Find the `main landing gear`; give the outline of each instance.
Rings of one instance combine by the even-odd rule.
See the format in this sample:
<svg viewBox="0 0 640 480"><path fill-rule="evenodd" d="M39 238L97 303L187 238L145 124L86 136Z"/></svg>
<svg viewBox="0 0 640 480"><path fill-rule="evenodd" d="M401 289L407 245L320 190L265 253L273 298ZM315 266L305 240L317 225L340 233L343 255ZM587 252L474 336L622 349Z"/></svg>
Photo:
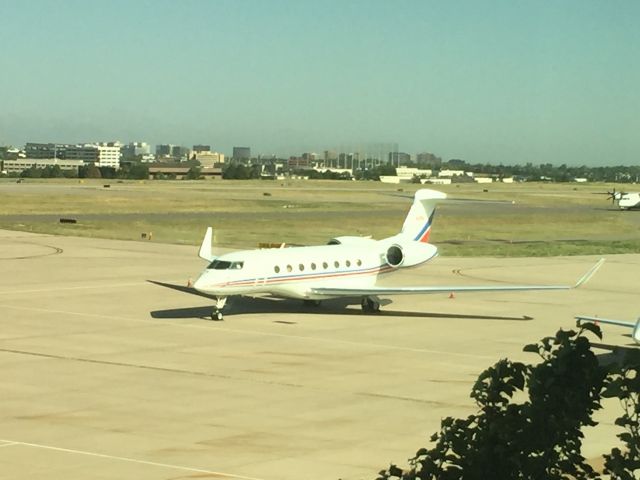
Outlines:
<svg viewBox="0 0 640 480"><path fill-rule="evenodd" d="M375 297L371 296L366 296L362 298L361 305L363 312L368 313L379 313L380 309L380 304L379 300Z"/></svg>
<svg viewBox="0 0 640 480"><path fill-rule="evenodd" d="M222 310L224 307L226 303L227 297L217 297L216 299L216 303L213 310L211 314L211 320L218 321L222 321L224 320Z"/></svg>

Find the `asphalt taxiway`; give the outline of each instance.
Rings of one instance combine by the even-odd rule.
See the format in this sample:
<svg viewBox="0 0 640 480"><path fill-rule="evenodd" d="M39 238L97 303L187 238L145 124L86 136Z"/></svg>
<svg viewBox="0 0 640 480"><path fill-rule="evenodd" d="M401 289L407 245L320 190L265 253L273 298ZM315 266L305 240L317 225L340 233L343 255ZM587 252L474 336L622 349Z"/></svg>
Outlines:
<svg viewBox="0 0 640 480"><path fill-rule="evenodd" d="M376 472L393 462L403 464L438 428L442 416L466 416L475 410L469 394L476 375L502 357L533 362L538 360L521 347L574 324L573 315L582 314L634 319L638 313L640 255L611 255L595 277L580 289L570 291L455 294L396 297L379 314L364 315L356 303L327 302L318 307L304 307L300 302L265 299L233 299L224 322L209 321L210 300L162 287L150 281L184 285L203 268L195 247L51 236L0 230L0 478L99 479L131 478L144 479L209 478L282 480L295 479L375 478ZM387 277L384 282L399 285L505 283L572 284L596 261L596 257L504 259L438 258L428 265ZM620 413L615 402L597 414L601 424L587 433L584 453L592 457L609 450L616 441L613 419ZM624 329L605 327L604 346L627 346L632 342Z"/></svg>

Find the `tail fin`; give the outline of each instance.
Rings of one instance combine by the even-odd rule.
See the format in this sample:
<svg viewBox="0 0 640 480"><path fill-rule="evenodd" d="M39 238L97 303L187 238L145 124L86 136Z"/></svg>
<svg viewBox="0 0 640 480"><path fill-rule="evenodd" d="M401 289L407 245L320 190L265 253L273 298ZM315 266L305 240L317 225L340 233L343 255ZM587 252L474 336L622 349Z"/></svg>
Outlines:
<svg viewBox="0 0 640 480"><path fill-rule="evenodd" d="M436 203L447 198L445 193L429 189L420 189L415 194L413 204L404 222L402 229L402 235L408 237L414 241L428 243L435 211Z"/></svg>

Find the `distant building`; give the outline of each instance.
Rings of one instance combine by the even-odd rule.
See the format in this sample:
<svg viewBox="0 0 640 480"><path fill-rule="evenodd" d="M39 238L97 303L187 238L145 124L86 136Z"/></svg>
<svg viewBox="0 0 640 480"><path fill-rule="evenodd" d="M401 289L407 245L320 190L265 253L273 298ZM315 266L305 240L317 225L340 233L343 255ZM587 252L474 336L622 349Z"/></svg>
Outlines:
<svg viewBox="0 0 640 480"><path fill-rule="evenodd" d="M309 160L301 157L290 157L287 162L288 168L293 169L306 168L310 167L310 163Z"/></svg>
<svg viewBox="0 0 640 480"><path fill-rule="evenodd" d="M411 179L415 176L419 177L423 176L430 177L432 174L432 170L428 169L422 169L404 166L396 167L396 173L398 177Z"/></svg>
<svg viewBox="0 0 640 480"><path fill-rule="evenodd" d="M57 158L62 159L66 158L66 150L70 145L65 144L45 143L38 143L28 142L25 146L25 157L33 159L50 159Z"/></svg>
<svg viewBox="0 0 640 480"><path fill-rule="evenodd" d="M340 153L338 156L338 160L336 165L334 165L334 168L349 168L352 170L360 167L360 162L361 156L359 152L352 152L350 153Z"/></svg>
<svg viewBox="0 0 640 480"><path fill-rule="evenodd" d="M159 144L157 145L156 146L156 156L159 158L170 158L171 156L172 149L173 145L169 144Z"/></svg>
<svg viewBox="0 0 640 480"><path fill-rule="evenodd" d="M162 178L167 178L183 179L188 173L191 167L178 163L158 163L149 165L149 179ZM201 168L200 175L206 179L222 179L222 170L219 168Z"/></svg>
<svg viewBox="0 0 640 480"><path fill-rule="evenodd" d="M450 178L432 178L434 177L426 179L422 179L419 181L423 184L445 185L448 185L452 183L452 179Z"/></svg>
<svg viewBox="0 0 640 480"><path fill-rule="evenodd" d="M79 167L84 165L84 162L80 160L56 159L45 159L21 158L16 160L4 160L3 170L9 173L20 173L25 170L29 169L33 167L40 168L57 165L63 170L73 170L77 171Z"/></svg>
<svg viewBox="0 0 640 480"><path fill-rule="evenodd" d="M92 144L85 144L83 145L72 145L68 146L65 153L66 159L75 160L80 160L86 163L94 163L98 162L99 152L96 145Z"/></svg>
<svg viewBox="0 0 640 480"><path fill-rule="evenodd" d="M428 167L432 169L439 169L442 164L442 159L438 157L431 153L425 152L416 154L416 162L418 165Z"/></svg>
<svg viewBox="0 0 640 480"><path fill-rule="evenodd" d="M333 168L323 167L325 168L314 167L313 169L321 173L330 172L341 174L346 176L347 175L352 176L352 172L353 173L351 169L345 169Z"/></svg>
<svg viewBox="0 0 640 480"><path fill-rule="evenodd" d="M101 143L97 145L98 153L98 160L95 166L102 167L112 167L117 169L120 167L121 151L121 144L118 142L110 142L108 143Z"/></svg>
<svg viewBox="0 0 640 480"><path fill-rule="evenodd" d="M170 144L157 144L156 147L156 157L160 160L165 160L185 161L190 158L190 149L186 147Z"/></svg>
<svg viewBox="0 0 640 480"><path fill-rule="evenodd" d="M493 182L493 178L489 177L482 177L474 176L473 178L476 183L483 184L491 183Z"/></svg>
<svg viewBox="0 0 640 480"><path fill-rule="evenodd" d="M67 160L80 160L87 164L93 164L98 167L110 167L118 169L120 166L120 160L122 155L121 150L121 144L118 142L88 144L68 146L65 153Z"/></svg>
<svg viewBox="0 0 640 480"><path fill-rule="evenodd" d="M196 151L192 153L191 159L194 159L200 162L200 165L204 168L202 169L212 168L217 165L225 163L225 155L218 152L204 151Z"/></svg>
<svg viewBox="0 0 640 480"><path fill-rule="evenodd" d="M380 181L383 183L390 183L394 184L405 183L411 183L411 178L406 178L402 177L395 175L397 176L380 176Z"/></svg>
<svg viewBox="0 0 640 480"><path fill-rule="evenodd" d="M192 150L195 152L207 152L211 151L211 149L210 145L193 145L193 146Z"/></svg>
<svg viewBox="0 0 640 480"><path fill-rule="evenodd" d="M250 147L233 147L233 154L232 158L235 160L247 160L251 159L251 151Z"/></svg>
<svg viewBox="0 0 640 480"><path fill-rule="evenodd" d="M411 161L411 157L408 153L402 152L389 152L388 157L388 162L392 165L399 165L408 163Z"/></svg>
<svg viewBox="0 0 640 480"><path fill-rule="evenodd" d="M131 160L136 158L140 158L147 157L151 154L151 149L150 145L145 142L130 142L129 144L121 147L122 159Z"/></svg>
<svg viewBox="0 0 640 480"><path fill-rule="evenodd" d="M171 149L171 157L176 160L183 161L187 161L190 157L190 149L186 147L181 146L177 146L173 145Z"/></svg>
<svg viewBox="0 0 640 480"><path fill-rule="evenodd" d="M438 177L448 177L448 178L456 176L461 176L465 174L465 170L440 170L438 174Z"/></svg>
<svg viewBox="0 0 640 480"><path fill-rule="evenodd" d="M25 158L26 156L24 152L19 149L15 147L7 146L2 146L0 149L0 159L5 160L16 160L20 158Z"/></svg>

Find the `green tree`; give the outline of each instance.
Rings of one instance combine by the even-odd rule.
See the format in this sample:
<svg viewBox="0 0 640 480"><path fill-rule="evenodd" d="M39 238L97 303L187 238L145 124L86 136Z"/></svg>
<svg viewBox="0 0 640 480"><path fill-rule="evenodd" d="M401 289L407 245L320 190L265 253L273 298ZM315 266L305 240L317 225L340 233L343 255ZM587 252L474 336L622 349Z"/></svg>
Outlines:
<svg viewBox="0 0 640 480"><path fill-rule="evenodd" d="M78 174L79 178L102 178L100 170L95 165L91 164L89 165L81 166L78 170Z"/></svg>
<svg viewBox="0 0 640 480"><path fill-rule="evenodd" d="M201 168L198 166L193 165L195 166L191 166L185 177L185 179L190 180L196 180L201 178L202 177L201 172Z"/></svg>
<svg viewBox="0 0 640 480"><path fill-rule="evenodd" d="M118 178L133 179L138 179L140 180L149 178L149 169L148 165L141 163L132 163L130 164L124 164L118 172Z"/></svg>
<svg viewBox="0 0 640 480"><path fill-rule="evenodd" d="M581 452L584 427L597 425L592 418L594 412L601 408L600 400L603 395L621 398L625 413L615 422L626 430L618 436L626 446L625 451L615 448L605 458L605 472L620 480L637 479L640 468L640 353L629 354L625 361L613 367L605 367L599 364L585 333L589 331L601 338L600 328L587 322L577 331L558 331L556 335L525 347L524 351L537 353L542 361L535 366L503 359L482 373L473 387L471 395L479 407L478 412L464 419L444 418L440 431L431 437L433 447L420 449L410 461L410 468L406 471L394 465L380 472L378 479L426 480L535 479L592 479L600 477L586 461ZM521 403L514 400L516 393L518 398L526 397Z"/></svg>
<svg viewBox="0 0 640 480"><path fill-rule="evenodd" d="M624 450L614 447L609 454L605 455L605 474L610 474L615 480L638 480L640 470L640 350L635 349L626 351L624 360L620 363L614 363L611 368L604 392L603 397L614 397L620 400L623 410L623 415L616 419L616 424L625 430L617 435L624 445Z"/></svg>

